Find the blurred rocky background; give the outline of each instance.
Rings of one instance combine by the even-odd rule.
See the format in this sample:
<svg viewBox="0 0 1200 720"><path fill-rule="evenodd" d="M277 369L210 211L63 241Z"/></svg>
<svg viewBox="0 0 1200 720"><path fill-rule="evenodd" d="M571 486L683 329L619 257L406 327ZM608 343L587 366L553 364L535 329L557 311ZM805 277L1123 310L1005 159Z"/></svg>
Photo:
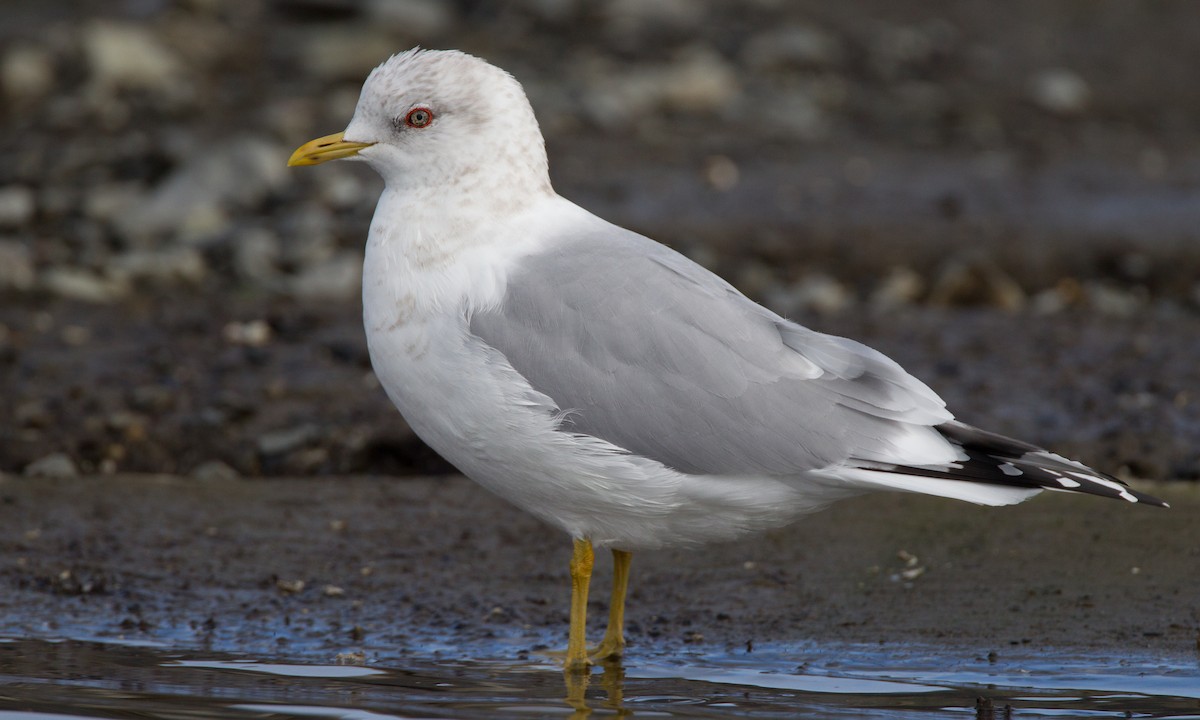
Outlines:
<svg viewBox="0 0 1200 720"><path fill-rule="evenodd" d="M461 48L508 69L525 85L545 132L556 187L581 205L680 249L781 313L823 330L856 336L888 352L937 389L963 419L1055 447L1125 477L1200 478L1200 89L1200 8L1187 0L972 1L670 0L274 0L117 0L113 2L6 0L0 6L0 473L36 475L149 471L212 477L240 475L446 472L450 469L413 437L374 381L365 352L358 296L362 248L380 183L367 168L348 162L288 171L285 159L303 141L345 128L365 74L390 54L413 46Z"/></svg>

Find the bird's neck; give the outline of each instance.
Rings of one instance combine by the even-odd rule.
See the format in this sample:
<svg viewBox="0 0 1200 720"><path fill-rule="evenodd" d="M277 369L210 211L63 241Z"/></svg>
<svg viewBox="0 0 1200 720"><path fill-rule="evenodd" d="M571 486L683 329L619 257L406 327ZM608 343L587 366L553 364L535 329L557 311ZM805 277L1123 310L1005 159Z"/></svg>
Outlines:
<svg viewBox="0 0 1200 720"><path fill-rule="evenodd" d="M385 306L393 302L389 295L401 286L412 292L418 305L432 312L453 311L460 306L481 307L498 300L511 261L538 241L538 234L530 225L530 215L545 207L556 207L564 202L552 191L516 199L500 197L466 198L452 191L438 192L436 187L418 189L389 187L382 193L370 230L364 279L364 299L369 305L378 300Z"/></svg>

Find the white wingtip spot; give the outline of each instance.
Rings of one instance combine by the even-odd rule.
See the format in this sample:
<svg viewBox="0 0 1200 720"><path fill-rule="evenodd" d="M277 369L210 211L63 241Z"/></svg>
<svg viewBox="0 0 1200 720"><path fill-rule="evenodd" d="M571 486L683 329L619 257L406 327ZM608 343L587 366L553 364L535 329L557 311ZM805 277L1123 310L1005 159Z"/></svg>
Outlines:
<svg viewBox="0 0 1200 720"><path fill-rule="evenodd" d="M1021 476L1025 473L1019 468L1013 464L1005 461L997 466L1001 471L1003 473L1008 476Z"/></svg>

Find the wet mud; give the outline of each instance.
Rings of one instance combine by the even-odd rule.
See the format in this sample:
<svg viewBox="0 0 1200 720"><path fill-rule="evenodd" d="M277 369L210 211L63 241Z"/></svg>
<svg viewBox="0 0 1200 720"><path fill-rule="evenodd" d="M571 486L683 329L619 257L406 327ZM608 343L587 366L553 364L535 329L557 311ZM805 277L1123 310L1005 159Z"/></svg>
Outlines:
<svg viewBox="0 0 1200 720"><path fill-rule="evenodd" d="M341 653L392 663L409 656L522 658L565 641L569 541L462 478L355 478L196 481L168 476L96 476L64 480L7 478L0 482L0 576L7 588L0 598L0 635L30 637L89 636L332 661ZM779 531L705 550L648 552L635 555L628 611L631 661L664 653L735 652L753 655L755 647L798 646L796 661L803 663L803 643L867 643L902 654L911 642L992 658L1044 648L1076 650L1118 663L1126 656L1156 656L1173 661L1195 659L1200 621L1200 579L1193 523L1200 501L1191 485L1152 486L1174 505L1169 511L1051 492L1020 506L996 509L909 495L877 495L846 501ZM605 610L608 564L601 560L594 584L591 632L598 634Z"/></svg>

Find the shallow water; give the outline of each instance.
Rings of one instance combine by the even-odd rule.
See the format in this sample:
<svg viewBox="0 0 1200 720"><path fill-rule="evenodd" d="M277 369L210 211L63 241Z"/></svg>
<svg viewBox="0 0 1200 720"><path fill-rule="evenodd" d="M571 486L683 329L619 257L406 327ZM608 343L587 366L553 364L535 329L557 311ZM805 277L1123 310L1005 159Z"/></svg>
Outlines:
<svg viewBox="0 0 1200 720"><path fill-rule="evenodd" d="M0 639L0 720L49 720L53 718L335 718L358 720L392 718L595 717L816 717L897 718L918 715L937 718L1120 717L1200 718L1200 669L1196 662L1159 662L1149 658L1106 659L1065 654L999 658L948 657L936 648L844 646L776 648L744 653L632 658L622 667L596 668L586 683L569 688L551 660L451 660L437 657L368 661L367 665L320 664L173 648L155 643L128 644L103 641Z"/></svg>

